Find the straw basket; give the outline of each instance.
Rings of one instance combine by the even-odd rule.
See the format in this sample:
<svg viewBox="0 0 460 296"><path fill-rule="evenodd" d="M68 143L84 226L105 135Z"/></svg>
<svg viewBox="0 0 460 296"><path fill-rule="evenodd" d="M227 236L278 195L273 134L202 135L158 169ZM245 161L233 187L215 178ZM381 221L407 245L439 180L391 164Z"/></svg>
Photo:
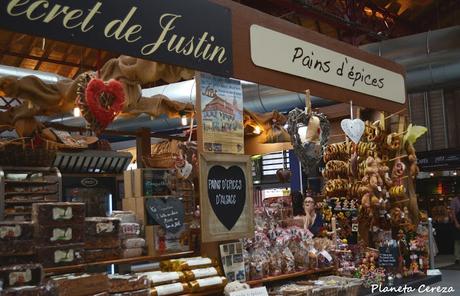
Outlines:
<svg viewBox="0 0 460 296"><path fill-rule="evenodd" d="M324 277L320 277L319 279L323 281L328 282L332 281L336 282L339 288L338 291L338 295L341 296L357 296L359 292L360 288L362 284L362 280L360 279L344 277L336 276L326 276Z"/></svg>
<svg viewBox="0 0 460 296"><path fill-rule="evenodd" d="M146 167L153 168L173 168L175 164L175 159L176 155L172 153L163 153L159 154L153 155L149 157L143 157L143 160Z"/></svg>
<svg viewBox="0 0 460 296"><path fill-rule="evenodd" d="M50 166L54 159L56 150L49 150L41 146L37 147L33 145L30 139L26 138L20 138L4 143L0 149L0 162L2 165L19 166Z"/></svg>

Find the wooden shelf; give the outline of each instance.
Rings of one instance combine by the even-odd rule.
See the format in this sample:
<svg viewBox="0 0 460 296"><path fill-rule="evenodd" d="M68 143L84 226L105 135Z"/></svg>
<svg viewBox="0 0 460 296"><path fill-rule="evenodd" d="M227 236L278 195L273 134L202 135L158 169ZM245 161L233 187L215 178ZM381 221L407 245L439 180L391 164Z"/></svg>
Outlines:
<svg viewBox="0 0 460 296"><path fill-rule="evenodd" d="M5 180L6 185L7 184L24 185L56 185L59 183L56 181L43 181L35 180L37 181L29 180Z"/></svg>
<svg viewBox="0 0 460 296"><path fill-rule="evenodd" d="M51 192L47 191L45 192L7 192L6 191L5 196L24 195L55 195L59 193L55 191Z"/></svg>
<svg viewBox="0 0 460 296"><path fill-rule="evenodd" d="M13 213L6 213L3 215L8 216L21 216L32 215L32 213L30 212L17 212Z"/></svg>
<svg viewBox="0 0 460 296"><path fill-rule="evenodd" d="M5 200L5 204L9 205L22 204L26 204L41 203L58 202L58 200Z"/></svg>
<svg viewBox="0 0 460 296"><path fill-rule="evenodd" d="M156 261L166 260L171 259L187 256L194 254L194 251L188 251L184 252L167 254L156 256L144 256L138 257L117 259L104 261L91 262L82 264L65 266L58 267L44 268L44 272L48 274L56 274L69 273L84 270L89 267L104 266L110 265L131 264L143 262Z"/></svg>
<svg viewBox="0 0 460 296"><path fill-rule="evenodd" d="M280 281L281 281L304 276L308 276L318 274L332 272L334 271L334 267L329 267L325 268L321 268L309 270L298 272L269 277L258 280L248 281L246 283L251 286L254 287L263 285L265 283Z"/></svg>

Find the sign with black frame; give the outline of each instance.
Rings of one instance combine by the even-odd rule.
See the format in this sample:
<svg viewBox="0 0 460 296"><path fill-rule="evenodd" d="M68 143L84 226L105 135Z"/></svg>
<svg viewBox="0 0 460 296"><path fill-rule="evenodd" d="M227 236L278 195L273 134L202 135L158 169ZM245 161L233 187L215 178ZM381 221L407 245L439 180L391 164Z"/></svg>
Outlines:
<svg viewBox="0 0 460 296"><path fill-rule="evenodd" d="M170 0L166 1L154 0L147 1L133 0L116 0L106 1L89 0L81 1L59 0L52 1L42 0L8 0L0 2L0 27L9 30L82 45L149 60L178 65L228 77L232 75L233 70L232 57L232 26L230 9L204 0Z"/></svg>

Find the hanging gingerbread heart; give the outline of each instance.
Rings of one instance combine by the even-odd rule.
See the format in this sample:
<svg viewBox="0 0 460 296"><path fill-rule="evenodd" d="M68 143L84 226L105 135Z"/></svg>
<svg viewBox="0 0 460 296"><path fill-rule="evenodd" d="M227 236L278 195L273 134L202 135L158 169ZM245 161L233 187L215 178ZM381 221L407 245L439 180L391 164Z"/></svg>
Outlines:
<svg viewBox="0 0 460 296"><path fill-rule="evenodd" d="M99 124L102 129L105 129L115 118L122 110L124 103L124 92L122 84L119 81L111 80L107 83L97 78L93 78L88 84L86 91L86 100L91 113L94 115Z"/></svg>
<svg viewBox="0 0 460 296"><path fill-rule="evenodd" d="M82 115L86 120L94 131L98 133L102 132L115 118L122 110L125 101L125 97L123 87L119 81L113 80L106 82L89 74L86 74L80 79L77 92L78 92L77 104L81 110Z"/></svg>

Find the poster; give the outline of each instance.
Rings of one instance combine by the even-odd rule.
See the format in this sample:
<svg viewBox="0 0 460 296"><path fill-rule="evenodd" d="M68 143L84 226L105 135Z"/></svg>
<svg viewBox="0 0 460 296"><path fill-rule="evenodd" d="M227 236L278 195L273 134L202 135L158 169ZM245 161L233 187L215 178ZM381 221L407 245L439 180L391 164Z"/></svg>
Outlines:
<svg viewBox="0 0 460 296"><path fill-rule="evenodd" d="M225 275L229 282L235 281L246 282L245 275L245 269L243 255L243 247L241 242L237 242L235 243L221 244L220 246L221 262L224 269Z"/></svg>
<svg viewBox="0 0 460 296"><path fill-rule="evenodd" d="M202 118L203 152L243 154L244 150L243 106L243 96L241 83L238 81L203 73L200 75L201 113Z"/></svg>

